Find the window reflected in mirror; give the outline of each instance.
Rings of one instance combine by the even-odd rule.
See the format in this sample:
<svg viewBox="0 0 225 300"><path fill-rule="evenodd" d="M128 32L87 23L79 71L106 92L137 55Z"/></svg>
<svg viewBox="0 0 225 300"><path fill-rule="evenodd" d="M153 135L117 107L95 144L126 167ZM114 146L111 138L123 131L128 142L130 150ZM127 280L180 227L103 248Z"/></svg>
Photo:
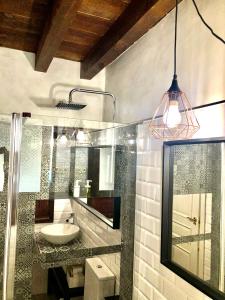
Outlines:
<svg viewBox="0 0 225 300"><path fill-rule="evenodd" d="M99 169L99 190L114 190L114 163L115 165L114 156L115 158L114 151L114 147L111 146L111 147L100 148Z"/></svg>

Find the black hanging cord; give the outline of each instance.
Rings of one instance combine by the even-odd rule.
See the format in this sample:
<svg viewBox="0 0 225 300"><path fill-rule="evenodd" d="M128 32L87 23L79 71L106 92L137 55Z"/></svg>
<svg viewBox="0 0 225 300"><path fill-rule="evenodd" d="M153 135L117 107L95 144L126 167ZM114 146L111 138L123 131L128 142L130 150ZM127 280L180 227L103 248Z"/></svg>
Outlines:
<svg viewBox="0 0 225 300"><path fill-rule="evenodd" d="M174 46L174 75L176 75L176 67L177 61L176 57L177 51L177 25L178 9L178 0L176 0L176 4L175 17L175 31Z"/></svg>
<svg viewBox="0 0 225 300"><path fill-rule="evenodd" d="M196 0L192 0L192 1L199 16L204 25L208 28L214 37L215 37L223 43L225 44L225 40L215 33L213 29L207 24L205 20L201 14L195 1Z"/></svg>

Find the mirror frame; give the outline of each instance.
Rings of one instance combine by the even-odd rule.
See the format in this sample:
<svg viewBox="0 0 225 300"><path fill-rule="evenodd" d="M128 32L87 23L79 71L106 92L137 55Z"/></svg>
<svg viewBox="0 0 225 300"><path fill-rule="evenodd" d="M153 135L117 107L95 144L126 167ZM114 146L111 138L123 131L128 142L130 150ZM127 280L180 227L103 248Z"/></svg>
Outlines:
<svg viewBox="0 0 225 300"><path fill-rule="evenodd" d="M102 221L107 225L113 229L120 229L120 210L121 202L120 197L111 197L114 198L114 204L113 219L112 221L106 217L101 213L92 207L86 204L81 200L78 198L70 198L75 201L85 208L94 215Z"/></svg>
<svg viewBox="0 0 225 300"><path fill-rule="evenodd" d="M225 300L225 291L224 293L206 284L204 280L201 279L197 276L186 270L174 262L173 262L171 258L172 242L172 216L173 194L173 157L170 156L170 152L171 146L178 145L199 144L218 143L225 142L225 137L221 137L217 138L198 139L186 140L182 140L163 142L163 165L162 170L163 174L162 189L162 204L161 227L161 253L160 260L161 264L169 269L205 294L213 299L218 300Z"/></svg>

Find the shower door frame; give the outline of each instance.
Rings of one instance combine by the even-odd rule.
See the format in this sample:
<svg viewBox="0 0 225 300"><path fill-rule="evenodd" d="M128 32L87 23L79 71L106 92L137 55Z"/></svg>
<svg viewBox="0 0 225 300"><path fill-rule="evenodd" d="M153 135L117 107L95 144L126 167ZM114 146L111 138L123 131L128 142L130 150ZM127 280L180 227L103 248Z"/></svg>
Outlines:
<svg viewBox="0 0 225 300"><path fill-rule="evenodd" d="M8 186L7 201L6 224L6 229L4 250L3 273L3 287L2 292L3 296L2 300L8 300L9 288L9 256L11 245L11 235L12 223L15 219L15 231L17 231L17 207L19 190L20 170L21 143L22 133L22 118L21 114L13 113L12 116L10 134L9 173L8 171ZM14 243L14 249L14 261L16 257L16 243ZM14 284L13 287L14 290Z"/></svg>

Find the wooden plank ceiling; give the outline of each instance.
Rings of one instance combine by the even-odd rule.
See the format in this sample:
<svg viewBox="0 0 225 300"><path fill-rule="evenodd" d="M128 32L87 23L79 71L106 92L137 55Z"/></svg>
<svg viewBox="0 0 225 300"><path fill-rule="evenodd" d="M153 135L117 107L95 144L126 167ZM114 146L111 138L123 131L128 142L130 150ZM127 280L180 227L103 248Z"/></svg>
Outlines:
<svg viewBox="0 0 225 300"><path fill-rule="evenodd" d="M36 63L35 70L38 71L46 72L53 58L56 57L81 62L81 77L87 79L93 78L96 74L113 61L128 48L138 39L158 22L175 6L175 0L0 0L0 46L36 53Z"/></svg>

